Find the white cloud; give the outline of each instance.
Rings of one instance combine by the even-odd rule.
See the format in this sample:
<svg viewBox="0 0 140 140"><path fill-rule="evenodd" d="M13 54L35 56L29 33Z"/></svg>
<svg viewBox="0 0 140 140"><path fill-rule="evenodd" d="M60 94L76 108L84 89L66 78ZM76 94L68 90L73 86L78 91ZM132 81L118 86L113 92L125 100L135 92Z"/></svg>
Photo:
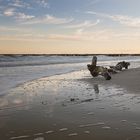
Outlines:
<svg viewBox="0 0 140 140"><path fill-rule="evenodd" d="M108 18L114 21L116 21L123 25L130 27L140 27L140 17L134 17L122 15L112 15L101 13L99 13L91 11L88 11L85 13L92 14L106 18Z"/></svg>
<svg viewBox="0 0 140 140"><path fill-rule="evenodd" d="M7 5L20 8L26 7L27 8L31 7L30 6L30 4L25 2L21 0L14 0L12 1Z"/></svg>
<svg viewBox="0 0 140 140"><path fill-rule="evenodd" d="M77 35L82 35L84 30L82 27L81 29L77 29L76 32Z"/></svg>
<svg viewBox="0 0 140 140"><path fill-rule="evenodd" d="M3 13L4 16L11 16L18 20L28 20L33 18L36 16L31 15L27 15L24 13L17 12L15 8L10 8L6 9Z"/></svg>
<svg viewBox="0 0 140 140"><path fill-rule="evenodd" d="M79 36L75 35L69 35L55 34L51 34L47 37L50 39L57 40L76 40L77 41L83 39Z"/></svg>
<svg viewBox="0 0 140 140"><path fill-rule="evenodd" d="M38 4L43 7L46 8L46 7L49 8L48 0L35 0L37 4Z"/></svg>
<svg viewBox="0 0 140 140"><path fill-rule="evenodd" d="M65 18L60 18L49 15L44 16L46 17L39 18L41 17L37 18L34 18L27 21L23 22L23 24L62 24L69 23L74 19L70 18L69 19Z"/></svg>
<svg viewBox="0 0 140 140"><path fill-rule="evenodd" d="M15 9L13 8L9 8L7 9L2 13L6 16L14 16L15 12Z"/></svg>
<svg viewBox="0 0 140 140"><path fill-rule="evenodd" d="M27 32L24 33L20 34L22 33L11 35L0 35L0 41L31 41L35 42L42 41L40 42L45 41L46 42L48 38L48 36L44 34L40 34L30 33L25 33Z"/></svg>
<svg viewBox="0 0 140 140"><path fill-rule="evenodd" d="M94 43L95 42L109 42L117 40L118 41L130 41L130 40L134 42L140 40L140 30L137 32L133 31L135 30L127 31L128 32L124 31L116 30L116 31L109 29L104 29L93 31L87 31L82 29L78 29L74 32L70 34L62 34L56 33L52 34L44 33L40 33L34 30L25 28L7 27L9 28L4 27L0 27L0 32L1 32L0 36L0 40L9 40L26 41L45 41L49 40L54 41L79 41L79 42L83 41L88 43L90 42ZM12 35L8 34L11 33L12 33ZM2 34L3 33L5 34Z"/></svg>
<svg viewBox="0 0 140 140"><path fill-rule="evenodd" d="M74 19L70 18L61 18L49 15L50 14L40 17L35 17L35 15L30 15L23 12L19 12L22 11L17 8L18 7L22 6L23 3L21 3L21 5L19 0L14 0L14 3L13 3L16 7L17 5L17 7L11 8L2 8L3 12L2 11L2 16L12 17L12 18L16 19L19 23L24 24L62 24L69 23ZM47 4L47 1L43 0L39 0L37 1L45 5Z"/></svg>
<svg viewBox="0 0 140 140"><path fill-rule="evenodd" d="M78 24L76 24L65 26L65 28L85 28L92 27L96 25L100 22L99 18L96 22L86 21L82 23Z"/></svg>
<svg viewBox="0 0 140 140"><path fill-rule="evenodd" d="M35 16L31 15L27 15L24 13L16 13L15 18L18 20L27 20L35 18Z"/></svg>
<svg viewBox="0 0 140 140"><path fill-rule="evenodd" d="M131 40L133 41L140 40L140 30L138 30L138 32L133 31L135 30L127 31L128 32L124 31L107 29L98 30L94 31L88 31L81 29L77 29L75 33L71 34L51 34L47 37L50 39L55 40L63 40L70 41L68 40L79 41L85 41L90 42L88 41L95 42L99 41L104 42L106 42L114 40L120 40L118 41L125 40Z"/></svg>
<svg viewBox="0 0 140 140"><path fill-rule="evenodd" d="M14 27L10 26L12 27L8 26L9 27L5 26L0 26L0 30L1 34L4 33L4 34L7 33L11 33L9 32L16 33L28 33L26 34L33 32L33 29L29 28L25 28L21 27L23 28L19 27L21 28L17 27Z"/></svg>
<svg viewBox="0 0 140 140"><path fill-rule="evenodd" d="M132 17L119 15L114 15L116 16L111 16L110 18L115 21L117 21L122 24L130 27L140 27L140 18L136 18Z"/></svg>
<svg viewBox="0 0 140 140"><path fill-rule="evenodd" d="M99 31L88 32L83 30L84 29L78 29L74 34L70 34L66 35L67 34L63 35L65 34L51 34L47 37L50 39L59 40L66 40L81 41L102 41L100 40L104 41L108 41L109 39L112 35L113 34L109 31L104 30L103 32L103 30Z"/></svg>
<svg viewBox="0 0 140 140"><path fill-rule="evenodd" d="M0 8L4 9L7 8L11 8L22 9L26 9L41 8L39 7L44 8L50 8L50 6L48 2L48 0L25 0L27 1L23 0L0 0Z"/></svg>
<svg viewBox="0 0 140 140"><path fill-rule="evenodd" d="M13 27L15 28L11 28L4 26L0 26L0 32L1 32L5 31L3 32L11 31L18 31L18 28Z"/></svg>

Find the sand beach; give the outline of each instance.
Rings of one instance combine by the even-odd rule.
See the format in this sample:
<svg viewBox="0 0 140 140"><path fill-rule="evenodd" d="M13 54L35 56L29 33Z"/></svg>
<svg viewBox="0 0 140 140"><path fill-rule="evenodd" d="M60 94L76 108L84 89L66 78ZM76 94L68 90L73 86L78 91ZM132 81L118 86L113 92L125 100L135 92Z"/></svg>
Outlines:
<svg viewBox="0 0 140 140"><path fill-rule="evenodd" d="M57 139L66 140L92 140L90 139L99 140L140 140L140 112L139 108L140 104L140 85L139 87L140 79L139 77L140 73L140 68L136 68L134 69L128 69L113 75L111 80L107 81L102 77L92 78L88 70L83 70L62 74L46 77L30 81L20 84L14 88L10 89L8 94L1 96L0 101L0 139L3 140L59 140Z"/></svg>

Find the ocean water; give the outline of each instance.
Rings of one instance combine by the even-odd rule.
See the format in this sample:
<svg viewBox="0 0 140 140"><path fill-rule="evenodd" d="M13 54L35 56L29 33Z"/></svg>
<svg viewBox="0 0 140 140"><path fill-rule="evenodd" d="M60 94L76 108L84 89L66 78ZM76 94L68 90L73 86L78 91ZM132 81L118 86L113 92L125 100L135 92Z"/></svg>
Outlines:
<svg viewBox="0 0 140 140"><path fill-rule="evenodd" d="M87 68L86 65L91 62L92 58L92 56L51 56L41 55L37 56L27 55L29 56L21 55L0 55L0 94L1 96L7 93L12 88L17 86L18 85L31 80L38 79L42 77L46 77L50 76L55 75L72 72L73 71L78 71L83 70ZM130 68L133 68L140 67L140 56L123 56L113 57L109 56L99 55L98 58L98 65L106 66L107 67L111 65L116 65L117 62L122 61L127 61L131 63Z"/></svg>

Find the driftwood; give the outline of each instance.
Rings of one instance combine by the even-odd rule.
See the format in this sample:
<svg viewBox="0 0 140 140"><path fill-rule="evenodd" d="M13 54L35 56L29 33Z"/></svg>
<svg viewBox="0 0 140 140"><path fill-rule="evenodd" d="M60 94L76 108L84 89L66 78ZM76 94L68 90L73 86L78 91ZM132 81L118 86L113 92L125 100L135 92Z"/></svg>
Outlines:
<svg viewBox="0 0 140 140"><path fill-rule="evenodd" d="M93 77L96 77L100 75L104 77L105 77L106 80L110 80L111 78L111 77L110 73L109 73L107 68L101 66L97 66L88 64L87 67Z"/></svg>
<svg viewBox="0 0 140 140"><path fill-rule="evenodd" d="M92 61L92 63L87 65L87 67L93 77L97 77L99 75L103 75L101 76L105 77L106 80L110 80L111 78L110 74L109 73L107 68L101 66L97 66L97 57L95 56L93 56Z"/></svg>
<svg viewBox="0 0 140 140"><path fill-rule="evenodd" d="M110 68L108 68L101 66L97 66L97 58L95 55L92 60L92 63L87 65L88 70L89 70L91 75L94 77L96 77L100 75L104 77L106 80L110 80L111 78L111 74L117 73L117 71L121 71L123 68L128 69L128 66L131 64L128 62L123 61L116 64L116 66L110 66Z"/></svg>
<svg viewBox="0 0 140 140"><path fill-rule="evenodd" d="M128 69L128 66L130 66L130 63L129 62L121 61L123 62L119 62L115 65L117 66L110 66L110 68L117 71L121 71L123 68Z"/></svg>

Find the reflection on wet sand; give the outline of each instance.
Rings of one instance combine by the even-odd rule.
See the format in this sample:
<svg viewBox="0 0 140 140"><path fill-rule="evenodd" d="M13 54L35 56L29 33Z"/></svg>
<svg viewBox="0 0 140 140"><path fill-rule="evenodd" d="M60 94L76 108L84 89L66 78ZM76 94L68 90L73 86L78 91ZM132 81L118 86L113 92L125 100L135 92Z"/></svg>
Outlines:
<svg viewBox="0 0 140 140"><path fill-rule="evenodd" d="M97 95L99 92L98 84L94 84L94 90Z"/></svg>
<svg viewBox="0 0 140 140"><path fill-rule="evenodd" d="M125 90L115 85L108 85L104 83L98 82L97 80L88 78L88 73L85 71L80 71L67 74L59 75L40 79L25 83L13 89L7 94L0 98L0 138L3 140L9 140L24 139L28 140L65 139L89 139L102 140L107 139L107 140L130 139L134 137L139 138L140 123L139 119L140 115L139 107L140 97L139 95L130 94ZM86 78L83 76L87 75Z"/></svg>

